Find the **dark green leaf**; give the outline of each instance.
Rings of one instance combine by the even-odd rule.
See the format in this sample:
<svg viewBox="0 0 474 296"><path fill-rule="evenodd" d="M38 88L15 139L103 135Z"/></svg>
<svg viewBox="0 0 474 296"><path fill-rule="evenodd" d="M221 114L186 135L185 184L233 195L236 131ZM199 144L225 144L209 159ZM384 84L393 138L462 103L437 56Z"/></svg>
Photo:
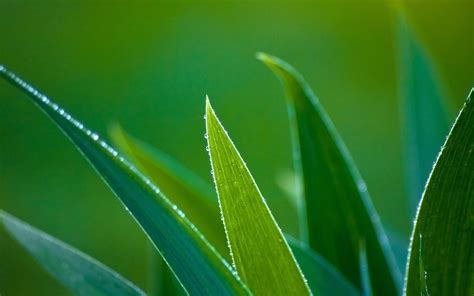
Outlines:
<svg viewBox="0 0 474 296"><path fill-rule="evenodd" d="M359 242L363 239L366 243L370 275L373 282L373 293L383 295L396 295L401 284L401 277L397 268L387 240L377 214L372 204L365 185L344 144L318 100L300 74L280 59L259 53L258 57L281 78L287 93L291 127L295 141L295 167L302 176L304 194L306 203L310 246L340 270L356 287L361 288L359 265Z"/></svg>
<svg viewBox="0 0 474 296"><path fill-rule="evenodd" d="M183 295L187 295L187 293L177 279L172 271L169 267L164 260L161 255L156 252L156 249L152 243L147 246L148 260L148 294L151 296L156 296L167 295L172 296Z"/></svg>
<svg viewBox="0 0 474 296"><path fill-rule="evenodd" d="M387 231L387 235L399 270L403 270L406 268L407 258L408 252L409 240L408 238L406 239L402 237L399 233L395 232L388 228L386 228Z"/></svg>
<svg viewBox="0 0 474 296"><path fill-rule="evenodd" d="M365 244L365 242L361 241L360 244L359 259L359 263L361 278L362 285L363 287L362 291L364 296L372 296L371 279L370 280L369 268L367 260L367 254Z"/></svg>
<svg viewBox="0 0 474 296"><path fill-rule="evenodd" d="M307 295L311 293L290 249L279 227L273 217L255 182L242 158L215 114L208 100L206 100L206 127L209 150L212 168L227 237L231 251L232 258L237 271L255 295Z"/></svg>
<svg viewBox="0 0 474 296"><path fill-rule="evenodd" d="M418 203L421 197L427 179L440 148L444 141L449 129L444 98L444 94L441 89L430 59L417 40L403 17L399 16L397 21L399 50L399 85L402 102L402 111L405 145L406 177L411 217L414 217Z"/></svg>
<svg viewBox="0 0 474 296"><path fill-rule="evenodd" d="M226 243L224 229L221 220L218 207L217 198L212 187L192 172L161 151L127 135L117 124L111 130L112 139L117 146L129 156L132 160L161 191L176 205L184 212L191 221L219 251L223 255L228 254L228 247Z"/></svg>
<svg viewBox="0 0 474 296"><path fill-rule="evenodd" d="M305 276L312 291L317 295L338 296L360 296L359 291L338 272L333 266L303 243L292 238L287 235L286 238L291 248L293 253L299 264Z"/></svg>
<svg viewBox="0 0 474 296"><path fill-rule="evenodd" d="M130 282L98 261L39 230L0 210L0 222L4 227L37 261L42 266L54 277L65 286L78 295L144 295L146 294Z"/></svg>
<svg viewBox="0 0 474 296"><path fill-rule="evenodd" d="M168 178L161 178L153 179L160 188L163 180L178 180L180 181L167 184L179 187L184 186L189 189L182 188L182 189L177 188L173 190L179 192L186 190L193 190L194 201L197 207L202 207L198 203L206 202L210 199L214 201L216 216L220 210L218 208L217 199L213 198L210 186L201 179L191 173L182 174L180 172L188 170L174 160L167 157L156 157L156 155L162 155L159 151L127 135L120 129L113 132L115 140L118 146L129 151L129 154L135 154L134 160L151 169L155 167L170 175ZM307 246L301 242L290 237L286 236L288 242L306 278L311 289L319 295L361 295L339 272L320 256L314 252ZM194 223L195 218L193 214L200 214L192 212L186 216ZM206 237L211 237L212 233L205 232L214 230L205 228L203 230ZM202 190L197 190L192 184L201 184ZM174 195L166 195L175 203ZM129 148L125 146L133 147L133 151ZM222 237L223 242L225 243L225 237Z"/></svg>
<svg viewBox="0 0 474 296"><path fill-rule="evenodd" d="M419 295L427 290L436 295L474 295L474 159L474 90L473 88L456 121L439 155L421 200L411 239L405 286L406 295ZM423 244L421 249L420 242L421 235L423 239ZM420 270L420 266L424 266L424 271ZM424 285L422 277L427 281Z"/></svg>
<svg viewBox="0 0 474 296"><path fill-rule="evenodd" d="M92 132L58 106L14 74L0 67L0 75L26 93L38 107L52 119L89 161L140 225L158 249L187 292L198 295L222 295L247 294L248 292L233 270L220 256L195 227L176 206L169 201L153 184L126 161L110 146L100 139L98 135Z"/></svg>

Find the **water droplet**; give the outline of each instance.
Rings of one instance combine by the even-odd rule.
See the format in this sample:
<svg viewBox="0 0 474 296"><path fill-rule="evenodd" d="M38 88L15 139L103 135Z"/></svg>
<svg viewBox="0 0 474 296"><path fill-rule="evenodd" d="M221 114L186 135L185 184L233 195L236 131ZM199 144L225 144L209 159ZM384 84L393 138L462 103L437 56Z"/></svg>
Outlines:
<svg viewBox="0 0 474 296"><path fill-rule="evenodd" d="M363 192L367 191L367 188L365 182L362 181L358 183L358 187L359 191Z"/></svg>
<svg viewBox="0 0 474 296"><path fill-rule="evenodd" d="M92 133L91 136L93 140L97 141L99 138L99 137L96 133Z"/></svg>
<svg viewBox="0 0 474 296"><path fill-rule="evenodd" d="M206 132L204 135L205 140L206 139L208 139L208 134Z"/></svg>

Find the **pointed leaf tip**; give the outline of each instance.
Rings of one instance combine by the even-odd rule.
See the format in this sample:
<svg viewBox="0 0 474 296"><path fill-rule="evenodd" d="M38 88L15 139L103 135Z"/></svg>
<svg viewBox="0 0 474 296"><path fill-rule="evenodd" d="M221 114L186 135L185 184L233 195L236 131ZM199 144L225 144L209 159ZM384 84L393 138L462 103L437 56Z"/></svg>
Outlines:
<svg viewBox="0 0 474 296"><path fill-rule="evenodd" d="M207 94L205 98L206 112L206 116L212 109L212 108L209 97Z"/></svg>
<svg viewBox="0 0 474 296"><path fill-rule="evenodd" d="M57 125L82 153L137 221L158 250L188 293L192 294L235 295L245 295L250 294L244 283L235 275L234 271L206 240L199 231L173 203L152 183L113 148L99 138L99 135L86 128L83 124L71 116L62 108L12 72L8 71L0 73L3 78L22 91Z"/></svg>
<svg viewBox="0 0 474 296"><path fill-rule="evenodd" d="M276 57L263 52L258 52L255 57L269 67L273 69L278 68L278 64L280 63L284 63L283 61Z"/></svg>
<svg viewBox="0 0 474 296"><path fill-rule="evenodd" d="M318 99L304 79L292 66L278 58L259 54L259 59L263 61L284 85L288 104L293 143L294 162L295 170L303 177L303 192L306 208L301 214L308 229L309 245L337 268L357 287L362 288L358 255L360 238L365 238L367 245L367 252L370 276L374 279L372 283L374 292L386 295L397 295L401 277L395 263L380 221L365 187L361 176L339 134Z"/></svg>
<svg viewBox="0 0 474 296"><path fill-rule="evenodd" d="M283 235L244 161L211 106L208 104L206 122L207 138L212 169L227 237L233 261L238 273L255 295L271 294L276 295L307 295L311 294L297 263Z"/></svg>
<svg viewBox="0 0 474 296"><path fill-rule="evenodd" d="M257 52L255 55L256 59L261 60L259 61L264 61L270 58L270 55L267 54L263 52Z"/></svg>

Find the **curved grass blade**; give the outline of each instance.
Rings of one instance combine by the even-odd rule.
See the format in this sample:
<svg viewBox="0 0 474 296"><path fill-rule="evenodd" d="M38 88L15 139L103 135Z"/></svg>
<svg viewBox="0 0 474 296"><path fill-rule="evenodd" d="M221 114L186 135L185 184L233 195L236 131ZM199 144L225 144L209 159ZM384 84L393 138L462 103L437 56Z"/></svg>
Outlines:
<svg viewBox="0 0 474 296"><path fill-rule="evenodd" d="M343 277L339 271L335 269L332 265L319 255L313 251L305 244L287 235L285 236L292 251L307 280L308 284L315 295L340 296L361 296L360 292L349 282Z"/></svg>
<svg viewBox="0 0 474 296"><path fill-rule="evenodd" d="M187 293L177 279L173 272L162 257L161 255L157 254L155 246L150 242L146 247L148 262L148 296L155 296L168 295L172 296L183 295L187 295Z"/></svg>
<svg viewBox="0 0 474 296"><path fill-rule="evenodd" d="M361 280L363 288L362 290L364 296L372 296L371 280L370 279L369 268L367 260L367 254L365 244L365 242L361 241L360 243L359 260L360 272L361 276Z"/></svg>
<svg viewBox="0 0 474 296"><path fill-rule="evenodd" d="M57 280L77 295L116 295L118 296L147 295L133 284L101 263L78 250L25 223L1 210L0 211L0 222L4 227L36 260L44 268Z"/></svg>
<svg viewBox="0 0 474 296"><path fill-rule="evenodd" d="M214 191L211 186L198 177L192 172L163 152L145 143L130 137L120 126L116 125L111 129L111 134L114 144L131 158L134 163L142 170L153 183L157 185L164 194L188 216L194 225L201 231L214 247L218 249L219 253L224 255L228 253L228 248L226 243L224 229L220 219L217 198Z"/></svg>
<svg viewBox="0 0 474 296"><path fill-rule="evenodd" d="M437 295L474 295L474 150L474 89L472 89L440 153L429 179L420 203L411 239L405 283L405 295L419 295L428 289ZM421 250L420 241L421 235L423 239L423 245ZM424 273L426 284L420 277ZM419 267L424 265L424 272ZM422 257L423 261L419 262Z"/></svg>
<svg viewBox="0 0 474 296"><path fill-rule="evenodd" d="M306 205L309 234L309 245L342 272L356 287L361 288L359 265L359 242L363 239L366 243L370 274L373 281L373 294L396 295L401 284L401 278L378 216L372 204L364 183L345 146L318 100L300 74L285 62L275 57L261 53L256 56L281 78L287 93L291 127L294 135L295 165L296 169L300 168L303 181L303 188Z"/></svg>
<svg viewBox="0 0 474 296"><path fill-rule="evenodd" d="M171 180L180 180L173 185L177 187L186 186L186 188L176 188L175 191L192 190L196 207L201 207L200 203L206 202L211 199L214 203L213 210L217 216L219 212L217 199L213 198L213 194L210 185L192 173L181 174L182 171L188 171L182 165L168 157L155 157L161 153L152 147L137 140L129 136L121 129L113 131L113 137L118 146L125 150L130 154L135 154L134 160L143 166L150 167L150 170L156 167L170 175ZM311 289L319 295L346 295L359 296L360 294L339 272L320 256L311 250L308 246L293 238L285 236L291 249L305 276ZM163 178L154 179L151 173L150 178L162 189L161 182L163 182ZM203 228L203 232L206 237L213 237L209 231L216 231L216 229L209 229ZM191 211L187 216L193 223L196 218ZM202 190L197 190L192 184L201 184ZM169 193L168 197L175 203L174 195ZM227 242L225 237L221 237L223 243ZM126 145L134 149L127 148ZM168 185L172 185L171 181Z"/></svg>
<svg viewBox="0 0 474 296"><path fill-rule="evenodd" d="M254 180L239 153L216 116L207 98L206 100L206 130L211 163L222 215L232 258L237 271L255 295L306 295L310 294L309 288L281 231L270 211Z"/></svg>
<svg viewBox="0 0 474 296"><path fill-rule="evenodd" d="M444 95L441 90L431 62L409 27L403 16L397 18L399 53L399 88L402 101L402 116L404 125L406 175L409 206L411 213L410 217L414 217L416 210L429 174L439 150L442 145L449 130Z"/></svg>
<svg viewBox="0 0 474 296"><path fill-rule="evenodd" d="M109 133L115 146L131 159L134 165L138 167L178 208L185 212L188 218L204 235L220 254L226 255L228 251L223 228L218 213L217 199L212 197L212 189L200 179L163 152L129 136L119 125L115 124L109 129ZM149 255L151 288L153 295L178 295L182 294L175 282L174 277L169 269L156 254L154 251Z"/></svg>
<svg viewBox="0 0 474 296"><path fill-rule="evenodd" d="M27 94L38 107L51 118L88 160L136 220L154 244L187 292L194 295L240 295L249 293L245 286L239 279L233 270L220 256L195 227L175 205L171 203L159 189L133 167L111 147L61 108L13 73L0 66L0 75Z"/></svg>

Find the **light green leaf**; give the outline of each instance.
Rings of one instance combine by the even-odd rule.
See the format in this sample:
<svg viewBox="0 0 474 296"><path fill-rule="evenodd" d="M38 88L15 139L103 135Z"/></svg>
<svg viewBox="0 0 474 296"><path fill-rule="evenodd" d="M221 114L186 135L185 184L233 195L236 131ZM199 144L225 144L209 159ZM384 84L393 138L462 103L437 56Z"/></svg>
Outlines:
<svg viewBox="0 0 474 296"><path fill-rule="evenodd" d="M212 187L188 169L183 166L163 152L145 143L131 137L119 126L117 124L111 128L111 134L114 144L128 155L131 159L152 182L157 185L164 194L187 215L191 221L219 251L223 255L228 253L228 247L226 243L224 229L220 218L217 200L215 193Z"/></svg>
<svg viewBox="0 0 474 296"><path fill-rule="evenodd" d="M204 203L211 199L214 203L214 210L217 216L219 212L217 199L213 198L212 190L208 184L185 168L175 160L173 160L169 157L160 157L162 152L125 134L122 129L113 131L115 142L124 149L129 149L129 153L137 155L133 159L139 164L144 167L157 168L163 168L161 169L170 176L166 178L162 178L152 179L161 189L163 180L179 180L179 182L171 182L167 185L172 185L178 187L184 186L188 189L182 188L177 188L173 190L179 192L186 190L193 190L194 201L196 207L202 207L199 203ZM339 272L320 256L314 252L306 245L299 241L288 236L285 236L306 278L311 289L319 295L361 295ZM213 235L208 231L217 231L213 228L204 228L203 232L207 238ZM187 216L193 223L195 219L194 215L199 213L191 212ZM192 184L201 184L202 190L197 190ZM175 202L174 194L168 195L172 202ZM226 241L225 237L221 237L224 244ZM123 146L134 147L133 151L129 148ZM182 174L183 170L189 173ZM119 139L116 138L120 135Z"/></svg>
<svg viewBox="0 0 474 296"><path fill-rule="evenodd" d="M277 58L261 53L257 57L280 77L285 87L288 99L290 122L294 139L295 169L302 175L304 196L306 204L310 246L335 266L358 288L362 288L359 267L359 242L363 239L366 243L370 275L373 282L373 293L383 295L396 295L401 284L401 278L378 216L372 204L365 185L346 148L328 116L313 93L300 74L289 65Z"/></svg>
<svg viewBox="0 0 474 296"><path fill-rule="evenodd" d="M474 88L470 93L440 153L430 176L419 207L411 239L405 283L405 295L419 295L426 290L423 286L425 285L429 291L438 295L474 295L474 151ZM422 282L420 266L424 266L426 285ZM420 241L421 235L423 239L423 245L421 250ZM418 261L422 258L422 264Z"/></svg>
<svg viewBox="0 0 474 296"><path fill-rule="evenodd" d="M239 153L216 116L207 98L206 103L206 126L208 145L213 173L227 237L231 251L231 255L237 271L255 295L310 295L309 289L290 249L280 229L270 211L254 180Z"/></svg>
<svg viewBox="0 0 474 296"><path fill-rule="evenodd" d="M360 292L337 271L333 266L303 243L286 235L287 240L295 257L305 276L311 289L316 295L339 296L361 296Z"/></svg>
<svg viewBox="0 0 474 296"><path fill-rule="evenodd" d="M398 34L399 68L398 72L399 80L399 88L402 104L402 113L404 132L406 173L408 200L411 213L410 217L414 217L420 198L438 152L444 141L449 130L444 95L441 89L432 64L427 54L416 39L403 16L399 15L397 21Z"/></svg>
<svg viewBox="0 0 474 296"><path fill-rule="evenodd" d="M0 66L0 75L26 93L39 108L51 118L89 161L140 225L164 258L188 293L199 295L226 295L245 294L249 292L232 269L220 256L182 212L161 193L158 188L154 185L125 160L110 146L100 139L98 135L89 130L61 108L20 78Z"/></svg>
<svg viewBox="0 0 474 296"><path fill-rule="evenodd" d="M74 248L25 223L5 212L0 210L0 222L4 227L35 259L42 266L55 278L66 287L78 295L146 295L143 291L115 272L96 260Z"/></svg>

